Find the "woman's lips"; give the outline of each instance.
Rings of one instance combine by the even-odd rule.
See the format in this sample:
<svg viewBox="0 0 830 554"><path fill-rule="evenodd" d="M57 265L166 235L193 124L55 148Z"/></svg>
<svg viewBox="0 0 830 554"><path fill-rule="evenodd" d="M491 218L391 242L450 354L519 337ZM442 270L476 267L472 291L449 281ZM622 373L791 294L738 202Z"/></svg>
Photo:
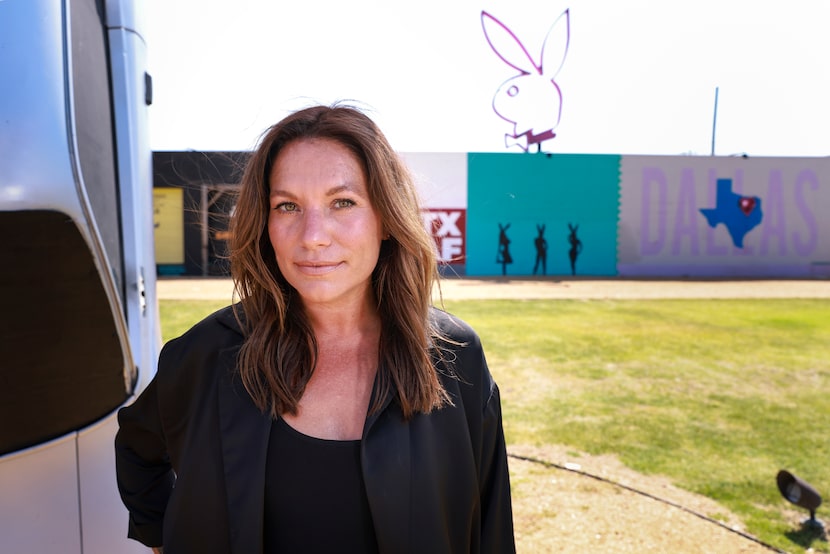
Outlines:
<svg viewBox="0 0 830 554"><path fill-rule="evenodd" d="M324 275L330 273L340 267L341 262L296 262L295 264L299 271L304 274L313 276Z"/></svg>

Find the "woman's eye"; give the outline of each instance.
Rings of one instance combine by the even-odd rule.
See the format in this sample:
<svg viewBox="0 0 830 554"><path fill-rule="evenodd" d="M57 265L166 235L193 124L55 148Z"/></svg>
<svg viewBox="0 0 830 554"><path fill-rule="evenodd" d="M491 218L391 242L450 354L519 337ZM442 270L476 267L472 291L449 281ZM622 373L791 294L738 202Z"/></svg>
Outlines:
<svg viewBox="0 0 830 554"><path fill-rule="evenodd" d="M354 201L350 199L339 199L334 202L335 207L338 208L345 208L350 207L355 205Z"/></svg>
<svg viewBox="0 0 830 554"><path fill-rule="evenodd" d="M278 204L275 208L276 211L287 212L293 212L297 210L296 204L291 202L285 202Z"/></svg>

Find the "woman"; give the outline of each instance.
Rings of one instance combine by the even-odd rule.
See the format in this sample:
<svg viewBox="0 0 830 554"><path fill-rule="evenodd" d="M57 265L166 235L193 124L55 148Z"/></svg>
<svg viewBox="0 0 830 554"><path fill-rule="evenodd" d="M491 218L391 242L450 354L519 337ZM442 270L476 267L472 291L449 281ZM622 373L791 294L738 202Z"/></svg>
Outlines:
<svg viewBox="0 0 830 554"><path fill-rule="evenodd" d="M162 350L157 376L133 404L120 412L116 447L119 488L130 513L129 536L168 553L344 552L419 553L514 552L509 481L498 390L488 370L478 336L462 321L431 307L432 287L437 277L434 243L423 227L416 191L406 170L379 129L364 114L352 108L318 106L294 113L268 130L247 164L232 222L231 269L239 302L206 318Z"/></svg>

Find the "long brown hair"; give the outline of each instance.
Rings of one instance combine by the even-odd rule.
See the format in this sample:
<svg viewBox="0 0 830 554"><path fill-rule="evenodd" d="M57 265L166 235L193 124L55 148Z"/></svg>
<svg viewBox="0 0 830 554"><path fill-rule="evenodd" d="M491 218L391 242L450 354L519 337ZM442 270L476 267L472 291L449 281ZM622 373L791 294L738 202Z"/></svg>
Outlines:
<svg viewBox="0 0 830 554"><path fill-rule="evenodd" d="M429 315L433 286L438 275L434 242L422 224L418 195L409 173L380 130L370 118L355 108L337 105L310 107L292 114L268 129L246 165L237 204L231 221L230 260L235 289L240 300L236 312L246 334L238 359L238 367L245 387L259 408L275 417L285 412L294 414L316 364L317 343L297 293L280 272L268 234L270 171L282 148L296 140L319 138L332 139L350 149L362 164L367 178L368 194L390 239L383 241L372 281L382 325L378 356L378 379L371 405L372 413L379 408L387 394L394 393L405 417L428 412L451 402L434 369L431 356L436 354L440 335L431 323Z"/></svg>

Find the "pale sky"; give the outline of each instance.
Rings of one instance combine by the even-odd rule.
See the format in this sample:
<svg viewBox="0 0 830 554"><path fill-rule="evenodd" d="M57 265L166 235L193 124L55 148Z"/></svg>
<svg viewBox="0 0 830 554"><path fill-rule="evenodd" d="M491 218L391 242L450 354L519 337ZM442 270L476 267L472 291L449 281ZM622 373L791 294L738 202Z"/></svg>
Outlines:
<svg viewBox="0 0 830 554"><path fill-rule="evenodd" d="M715 147L716 155L785 156L830 156L830 2L823 0L572 0L492 0L344 1L197 0L150 0L143 5L150 71L154 80L154 103L150 110L152 150L245 150L253 147L262 131L292 110L312 104L348 99L358 102L377 121L397 150L404 152L521 152L504 146L504 135L511 127L492 110L492 99L501 83L517 74L489 46L480 22L483 9L509 27L538 62L547 31L566 8L570 14L570 38L567 55L555 80L562 92L562 109L556 137L544 145L551 152L665 155L710 155L716 86L719 92Z"/></svg>

